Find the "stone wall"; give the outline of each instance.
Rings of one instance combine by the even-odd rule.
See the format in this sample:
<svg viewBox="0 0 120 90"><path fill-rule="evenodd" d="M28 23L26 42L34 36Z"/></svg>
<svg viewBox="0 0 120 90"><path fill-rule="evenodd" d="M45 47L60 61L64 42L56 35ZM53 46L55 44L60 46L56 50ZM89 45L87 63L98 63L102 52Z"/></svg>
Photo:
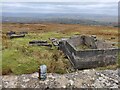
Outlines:
<svg viewBox="0 0 120 90"><path fill-rule="evenodd" d="M68 42L72 45L74 45L74 47L78 46L82 44L83 44L93 49L96 49L98 47L96 45L93 37L85 36L75 36L71 37L69 40L68 38Z"/></svg>
<svg viewBox="0 0 120 90"><path fill-rule="evenodd" d="M104 42L101 40L97 41L95 43L98 49L107 49L112 48L112 44L109 42Z"/></svg>
<svg viewBox="0 0 120 90"><path fill-rule="evenodd" d="M92 90L92 88L97 88L101 88L101 89L102 90L102 88L106 88L105 90L120 90L116 88L120 87L119 86L120 78L118 74L118 69L116 70L102 70L102 71L91 69L89 70L82 70L75 72L71 73L63 74L47 73L47 79L43 81L38 79L39 75L39 73L37 72L30 74L14 75L6 75L0 76L1 80L2 84L1 82L0 88L2 88L2 90L26 90L26 88L28 88L27 90L56 90L57 87L58 88L62 88L59 90L72 90L72 88L80 88L80 89L85 88L85 90L91 88L90 90ZM79 90L79 89L75 89L75 90ZM35 88L37 89L32 89ZM67 89L62 89L65 88ZM53 89L54 87L55 89ZM16 89L13 89L14 88ZM112 89L109 89L110 88Z"/></svg>
<svg viewBox="0 0 120 90"><path fill-rule="evenodd" d="M97 49L97 47L95 43L96 42L93 37L85 36L81 36L82 41L83 39L83 44L88 46L89 48L93 49Z"/></svg>
<svg viewBox="0 0 120 90"><path fill-rule="evenodd" d="M79 59L75 59L77 63L76 67L77 69L88 68L99 67L103 66L112 65L117 63L117 55L118 49L108 49L106 50L96 50L82 51L77 51L75 56L78 57L79 57Z"/></svg>
<svg viewBox="0 0 120 90"><path fill-rule="evenodd" d="M80 69L91 68L104 66L116 64L117 62L117 54L119 50L120 52L120 49L115 48L103 49L93 49L82 51L80 51L76 50L75 46L71 43L74 43L72 42L73 38L72 40L61 41L59 44L60 51L61 49L67 57L68 57L70 61L73 65L75 69Z"/></svg>
<svg viewBox="0 0 120 90"><path fill-rule="evenodd" d="M109 41L109 43L102 40L98 40L95 38L91 36L92 37L88 36L83 36L85 35L81 36L77 36L69 37L71 38L67 40L69 43L75 47L76 47L82 44L87 46L91 49L103 49L112 48L112 45Z"/></svg>
<svg viewBox="0 0 120 90"><path fill-rule="evenodd" d="M59 43L59 48L62 52L63 50L63 53L67 56L74 68L75 68L76 64L76 61L72 55L72 53L76 53L75 49L73 48L71 47L73 46L68 45L70 44L65 41L63 41Z"/></svg>

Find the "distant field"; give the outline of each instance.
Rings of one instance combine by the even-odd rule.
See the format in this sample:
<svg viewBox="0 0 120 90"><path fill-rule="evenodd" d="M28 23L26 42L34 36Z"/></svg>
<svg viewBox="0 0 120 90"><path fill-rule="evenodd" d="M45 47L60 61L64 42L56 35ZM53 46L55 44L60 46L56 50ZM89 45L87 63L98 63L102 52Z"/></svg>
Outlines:
<svg viewBox="0 0 120 90"><path fill-rule="evenodd" d="M96 26L87 26L75 24L3 24L2 29L3 36L2 43L3 41L2 54L2 70L3 74L9 74L13 73L15 74L32 73L37 71L40 64L46 64L48 67L48 72L61 73L66 73L69 71L69 67L71 66L68 60L69 59L66 59L63 53L58 50L53 45L52 49L45 47L35 46L31 46L27 43L32 40L47 40L51 43L48 38L57 38L68 37L77 34L94 35L92 34L97 35L98 38L108 40L114 42L118 42L118 28L114 27ZM27 31L28 33L25 38L10 39L5 36L5 33L8 31L14 31L18 32L23 31ZM115 39L112 39L113 38Z"/></svg>

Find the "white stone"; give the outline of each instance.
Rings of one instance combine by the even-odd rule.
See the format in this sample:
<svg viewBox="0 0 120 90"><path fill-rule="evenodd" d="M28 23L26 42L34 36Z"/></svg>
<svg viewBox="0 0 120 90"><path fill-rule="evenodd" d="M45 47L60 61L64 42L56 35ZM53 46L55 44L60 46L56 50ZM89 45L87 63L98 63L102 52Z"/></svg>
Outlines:
<svg viewBox="0 0 120 90"><path fill-rule="evenodd" d="M74 81L73 80L69 80L70 85L73 85L74 83Z"/></svg>
<svg viewBox="0 0 120 90"><path fill-rule="evenodd" d="M62 86L62 88L66 88L66 86Z"/></svg>
<svg viewBox="0 0 120 90"><path fill-rule="evenodd" d="M99 80L102 81L104 79L101 77L99 77Z"/></svg>
<svg viewBox="0 0 120 90"><path fill-rule="evenodd" d="M26 79L22 81L27 82L31 79Z"/></svg>
<svg viewBox="0 0 120 90"><path fill-rule="evenodd" d="M39 76L39 73L35 72L37 73L32 74L31 77L36 78L40 77Z"/></svg>

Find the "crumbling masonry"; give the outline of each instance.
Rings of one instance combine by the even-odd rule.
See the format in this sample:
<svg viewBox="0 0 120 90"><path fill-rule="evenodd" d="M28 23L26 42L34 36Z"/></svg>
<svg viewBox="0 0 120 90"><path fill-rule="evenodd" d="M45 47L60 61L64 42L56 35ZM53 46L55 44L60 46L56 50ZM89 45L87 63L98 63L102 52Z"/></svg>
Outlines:
<svg viewBox="0 0 120 90"><path fill-rule="evenodd" d="M65 55L69 58L70 61L73 65L75 69L81 69L92 68L105 66L110 65L116 64L117 63L117 59L118 55L117 54L119 49L115 47L114 48L111 44L101 40L97 40L96 37L92 36L75 36L65 40L61 40L59 43L59 49L63 51ZM87 49L78 49L79 45L84 45L88 47Z"/></svg>

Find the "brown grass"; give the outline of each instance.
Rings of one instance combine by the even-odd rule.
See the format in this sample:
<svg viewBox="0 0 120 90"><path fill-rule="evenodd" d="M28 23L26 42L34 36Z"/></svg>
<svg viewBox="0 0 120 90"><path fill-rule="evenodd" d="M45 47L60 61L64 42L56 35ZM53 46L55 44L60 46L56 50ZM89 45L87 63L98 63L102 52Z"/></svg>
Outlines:
<svg viewBox="0 0 120 90"><path fill-rule="evenodd" d="M53 31L60 32L66 34L66 33L79 32L81 34L93 35L94 34L101 38L109 39L110 37L114 36L116 37L115 41L119 40L118 39L118 28L116 27L100 26L92 26L86 25L70 24L3 24L2 28L3 32L12 31L10 30L14 31L18 31L17 32L21 31L36 32L34 33L44 32Z"/></svg>
<svg viewBox="0 0 120 90"><path fill-rule="evenodd" d="M42 24L21 24L15 23L17 24L5 23L7 24L3 24L2 27L2 32L5 33L8 31L17 31L15 32L24 31L36 33L39 34L37 33L46 32L55 31L59 33L59 32L63 34L73 34L75 32L82 34L89 35L97 35L97 38L108 40L114 42L118 42L118 37L120 34L119 32L118 34L118 29L117 27L103 26L91 26L87 25L71 24L54 24L50 23ZM7 48L7 41L5 41L5 44ZM111 37L115 37L115 39L111 39ZM4 37L3 38L4 40Z"/></svg>

